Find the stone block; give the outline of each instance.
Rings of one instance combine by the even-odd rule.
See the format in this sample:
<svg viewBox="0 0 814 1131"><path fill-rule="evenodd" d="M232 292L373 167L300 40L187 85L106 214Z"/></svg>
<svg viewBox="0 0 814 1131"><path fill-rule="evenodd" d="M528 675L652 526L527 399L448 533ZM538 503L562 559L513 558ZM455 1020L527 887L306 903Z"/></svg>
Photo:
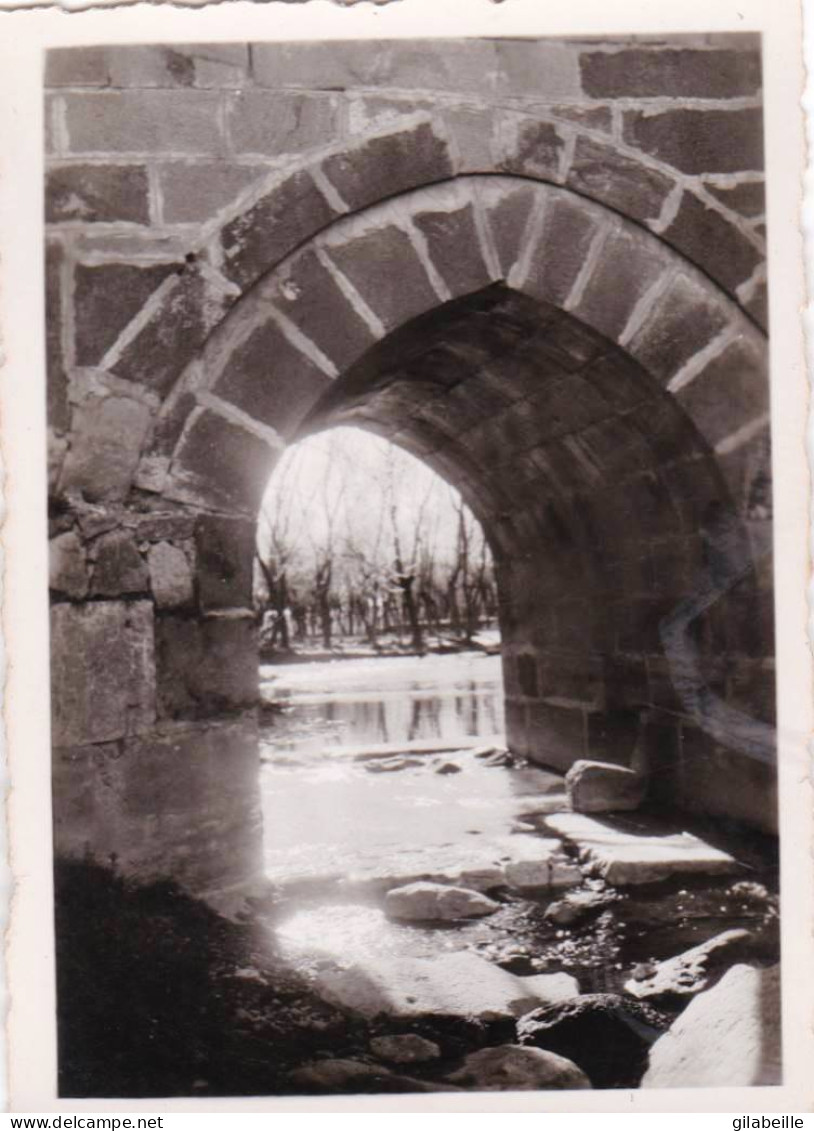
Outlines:
<svg viewBox="0 0 814 1131"><path fill-rule="evenodd" d="M122 529L101 535L93 544L91 554L94 562L90 594L94 596L115 596L149 592L149 576L146 563L137 548L132 534Z"/></svg>
<svg viewBox="0 0 814 1131"><path fill-rule="evenodd" d="M248 74L249 58L248 46L241 44L209 44L200 45L164 47L156 45L120 46L105 49L111 86L127 88L232 88L244 85Z"/></svg>
<svg viewBox="0 0 814 1131"><path fill-rule="evenodd" d="M503 194L496 198L487 197L485 205L486 211L504 278L508 276L512 266L517 260L524 246L524 234L535 198L535 191L529 186L524 186Z"/></svg>
<svg viewBox="0 0 814 1131"><path fill-rule="evenodd" d="M51 674L53 742L57 745L82 745L88 743L107 742L148 729L155 721L155 688L153 614L151 602L96 602L84 605L58 604L51 610Z"/></svg>
<svg viewBox="0 0 814 1131"><path fill-rule="evenodd" d="M79 366L93 366L98 364L131 320L140 313L146 301L178 265L165 264L143 267L125 264L109 264L90 266L78 264L74 273L74 312L76 361Z"/></svg>
<svg viewBox="0 0 814 1131"><path fill-rule="evenodd" d="M176 501L226 510L236 509L239 513L256 515L275 461L275 453L265 440L209 410L196 410L190 417L188 425L176 449L164 491L165 497Z"/></svg>
<svg viewBox="0 0 814 1131"><path fill-rule="evenodd" d="M102 47L52 48L46 52L45 88L82 87L106 87L110 81L106 49Z"/></svg>
<svg viewBox="0 0 814 1131"><path fill-rule="evenodd" d="M124 379L142 385L160 394L168 390L203 343L210 328L209 322L214 313L205 281L197 270L187 268L177 279L173 286L165 291L160 302L139 332L129 341L112 367L112 373Z"/></svg>
<svg viewBox="0 0 814 1131"><path fill-rule="evenodd" d="M723 305L714 301L700 282L678 273L669 287L658 299L644 323L627 345L633 355L657 381L666 384L692 356L707 346L728 324L729 313Z"/></svg>
<svg viewBox="0 0 814 1131"><path fill-rule="evenodd" d="M735 339L690 382L677 391L676 398L712 447L751 421L767 414L769 410L769 391L767 357L754 343L743 339Z"/></svg>
<svg viewBox="0 0 814 1131"><path fill-rule="evenodd" d="M760 283L755 289L751 297L743 303L745 308L763 330L768 331L769 327L769 308L767 287L765 283Z"/></svg>
<svg viewBox="0 0 814 1131"><path fill-rule="evenodd" d="M581 92L577 54L571 44L551 39L526 39L498 38L492 41L495 53L496 76L495 80L496 94L545 100L576 98Z"/></svg>
<svg viewBox="0 0 814 1131"><path fill-rule="evenodd" d="M274 321L270 320L253 331L244 343L235 350L212 390L218 396L236 406L253 419L271 427L282 437L294 432L306 414L315 407L321 396L331 386L331 379L302 352L291 344Z"/></svg>
<svg viewBox="0 0 814 1131"><path fill-rule="evenodd" d="M344 119L342 132L354 138L371 132L385 132L387 127L403 125L403 120L420 112L428 113L438 108L432 99L418 99L411 93L399 95L396 91L392 96L382 95L369 96L350 91L342 93L340 105L340 113Z"/></svg>
<svg viewBox="0 0 814 1131"><path fill-rule="evenodd" d="M192 537L197 516L194 512L188 512L180 510L158 510L152 512L132 513L125 516L122 522L134 530L139 542L183 541Z"/></svg>
<svg viewBox="0 0 814 1131"><path fill-rule="evenodd" d="M487 40L446 40L439 42L406 39L396 42L378 41L374 46L367 42L338 40L328 43L253 44L253 71L257 85L273 88L297 88L321 90L343 90L356 88L392 88L403 90L483 93L485 83L489 89L496 81L495 45Z"/></svg>
<svg viewBox="0 0 814 1131"><path fill-rule="evenodd" d="M83 223L104 222L126 222L138 224L148 224L150 220L147 168L137 165L68 165L51 168L47 173L46 186L46 222L51 223L78 221Z"/></svg>
<svg viewBox="0 0 814 1131"><path fill-rule="evenodd" d="M424 121L369 139L354 149L332 155L322 162L321 170L352 212L386 198L420 186L449 179L454 173L453 159L446 142L438 135L430 122Z"/></svg>
<svg viewBox="0 0 814 1131"><path fill-rule="evenodd" d="M702 201L692 193L685 192L674 220L661 236L731 292L740 284L749 279L764 257L761 251L741 232L717 211L706 207Z"/></svg>
<svg viewBox="0 0 814 1131"><path fill-rule="evenodd" d="M88 592L89 576L85 551L81 540L75 532L68 531L59 535L49 541L49 589L55 592L76 599L82 599Z"/></svg>
<svg viewBox="0 0 814 1131"><path fill-rule="evenodd" d="M639 300L669 267L665 256L656 251L644 235L624 229L610 233L603 246L600 257L573 312L577 316L612 340L619 340Z"/></svg>
<svg viewBox="0 0 814 1131"><path fill-rule="evenodd" d="M233 152L237 154L258 154L277 158L287 154L296 154L327 144L336 137L337 99L334 95L258 90L243 90L230 99L227 112L227 130Z"/></svg>
<svg viewBox="0 0 814 1131"><path fill-rule="evenodd" d="M685 173L698 175L763 170L763 116L760 108L724 110L682 108L660 112L630 111L624 114L624 137L627 144L636 147Z"/></svg>
<svg viewBox="0 0 814 1131"><path fill-rule="evenodd" d="M266 166L237 165L220 162L206 162L184 163L178 162L158 165L158 183L163 219L166 224L200 223L210 220L221 209L233 203L242 191L260 176L268 174Z"/></svg>
<svg viewBox="0 0 814 1131"><path fill-rule="evenodd" d="M173 608L190 604L194 595L192 572L187 556L182 549L167 542L158 542L150 547L147 556L150 578L150 586L158 609Z"/></svg>
<svg viewBox="0 0 814 1131"><path fill-rule="evenodd" d="M258 880L262 864L262 834L258 782L259 763L256 727L244 719L221 723L165 725L161 731L125 740L112 785L103 801L116 832L117 867L125 875L146 879L173 879L195 894L205 895Z"/></svg>
<svg viewBox="0 0 814 1131"><path fill-rule="evenodd" d="M151 424L151 411L144 404L126 397L112 395L105 397L91 396L74 410L71 445L64 462L59 491L78 491L89 501L113 501L125 499Z"/></svg>
<svg viewBox="0 0 814 1131"><path fill-rule="evenodd" d="M637 773L632 770L606 762L579 760L572 765L565 777L566 788L572 809L578 813L609 812L638 809L645 797L646 781Z"/></svg>
<svg viewBox="0 0 814 1131"><path fill-rule="evenodd" d="M527 748L523 753L534 763L566 771L574 762L585 755L585 722L583 710L579 707L566 707L543 702L529 703L527 710Z"/></svg>
<svg viewBox="0 0 814 1131"><path fill-rule="evenodd" d="M586 376L607 401L621 409L631 409L638 405L649 405L653 399L653 389L650 377L633 359L619 351L613 350L594 360L591 364Z"/></svg>
<svg viewBox="0 0 814 1131"><path fill-rule="evenodd" d="M506 151L500 166L508 172L546 181L558 180L562 154L565 144L564 139L552 123L519 116L505 121L501 129L504 134Z"/></svg>
<svg viewBox="0 0 814 1131"><path fill-rule="evenodd" d="M673 776L673 797L675 803L694 811L735 820L761 829L771 835L776 835L778 826L778 792L776 767L740 753L735 749L725 749L695 727L686 725L681 729L681 750L680 769Z"/></svg>
<svg viewBox="0 0 814 1131"><path fill-rule="evenodd" d="M66 128L70 153L182 153L218 156L224 149L224 142L217 124L221 96L216 92L173 90L135 90L119 91L105 90L64 95Z"/></svg>
<svg viewBox="0 0 814 1131"><path fill-rule="evenodd" d="M579 61L583 92L592 98L699 98L720 99L744 97L757 94L761 87L761 64L759 51L675 49L677 48L634 48L611 52L582 52Z"/></svg>
<svg viewBox="0 0 814 1131"><path fill-rule="evenodd" d="M597 218L594 211L577 199L558 197L549 202L544 217L542 235L532 257L528 277L522 285L523 291L556 306L562 306L568 297L581 270L597 230Z"/></svg>
<svg viewBox="0 0 814 1131"><path fill-rule="evenodd" d="M762 179L727 183L722 185L709 183L705 185L706 191L719 200L727 207L736 211L748 218L754 218L764 215L766 210L766 198L764 181Z"/></svg>
<svg viewBox="0 0 814 1131"><path fill-rule="evenodd" d="M201 608L205 611L232 609L250 609L252 605L253 564L255 553L255 523L244 519L202 514L197 522L195 534L198 574L198 595Z"/></svg>
<svg viewBox="0 0 814 1131"><path fill-rule="evenodd" d="M647 1072L641 1082L641 1088L683 1088L687 1087L732 1088L780 1085L782 1081L781 987L779 966L763 969L738 964L731 968L717 986L697 996L662 1037L651 1048Z"/></svg>
<svg viewBox="0 0 814 1131"><path fill-rule="evenodd" d="M585 370L588 364L598 360L609 350L610 344L603 336L563 311L554 311L534 339L535 347L548 359L567 374ZM541 250L542 255L548 253L547 244Z"/></svg>
<svg viewBox="0 0 814 1131"><path fill-rule="evenodd" d="M479 109L455 106L450 106L443 109L443 120L447 133L452 137L457 157L456 163L458 175L478 173L492 173L495 162L493 144L494 119L492 115Z"/></svg>
<svg viewBox="0 0 814 1131"><path fill-rule="evenodd" d="M396 328L411 318L439 305L441 301L432 286L426 271L406 233L395 227L387 227L358 237L350 243L328 247L330 257L378 316L388 330Z"/></svg>
<svg viewBox="0 0 814 1131"><path fill-rule="evenodd" d="M488 286L492 281L489 270L485 262L475 221L473 205L465 204L461 208L450 211L422 211L413 215L414 224L426 239L431 260L444 279L453 297L469 294Z"/></svg>
<svg viewBox="0 0 814 1131"><path fill-rule="evenodd" d="M252 618L211 618L196 620L174 615L161 615L156 622L156 673L158 712L161 719L204 718L254 707L258 700L258 664L255 626Z"/></svg>
<svg viewBox="0 0 814 1131"><path fill-rule="evenodd" d="M49 426L56 431L68 430L70 420L70 411L68 401L68 385L62 341L63 322L62 311L62 280L64 257L62 246L54 241L46 244L46 291L45 298L46 320L47 413Z"/></svg>
<svg viewBox="0 0 814 1131"><path fill-rule="evenodd" d="M582 194L591 197L636 220L657 219L664 203L676 182L666 174L645 165L610 145L582 136L577 139L573 157L567 174L566 183Z"/></svg>
<svg viewBox="0 0 814 1131"><path fill-rule="evenodd" d="M318 347L335 365L340 372L354 362L374 341L372 332L350 303L332 277L312 251L307 251L291 261L286 267L277 302L279 307Z"/></svg>
<svg viewBox="0 0 814 1131"><path fill-rule="evenodd" d="M255 281L301 243L328 224L337 214L308 173L299 170L278 183L248 209L225 226L221 232L224 258L223 270L228 276L244 288Z"/></svg>

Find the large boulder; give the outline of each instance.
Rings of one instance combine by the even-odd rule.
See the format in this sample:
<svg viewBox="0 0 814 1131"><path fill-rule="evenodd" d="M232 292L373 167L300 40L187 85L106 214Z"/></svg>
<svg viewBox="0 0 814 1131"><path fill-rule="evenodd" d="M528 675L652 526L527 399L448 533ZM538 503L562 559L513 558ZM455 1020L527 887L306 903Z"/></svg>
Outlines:
<svg viewBox="0 0 814 1131"><path fill-rule="evenodd" d="M731 968L715 987L699 994L651 1049L648 1069L641 1082L641 1087L654 1088L771 1086L782 1083L780 996L780 966L763 969L745 965L738 965Z"/></svg>
<svg viewBox="0 0 814 1131"><path fill-rule="evenodd" d="M368 1017L383 1015L414 1018L440 1016L485 1022L515 1019L532 1009L574 997L580 990L573 976L563 973L521 978L501 969L470 951L440 954L431 959L396 956L379 956L345 969L324 969L316 975L316 990L326 1001Z"/></svg>
<svg viewBox="0 0 814 1131"><path fill-rule="evenodd" d="M651 970L643 972L641 977L633 976L624 986L625 991L640 1000L668 1002L672 999L685 999L709 988L715 979L723 974L727 966L746 957L754 941L752 933L744 929L730 929L679 955L659 963Z"/></svg>
<svg viewBox="0 0 814 1131"><path fill-rule="evenodd" d="M444 921L483 917L490 915L500 908L498 903L475 890L429 882L417 882L390 890L385 897L385 911L391 918L403 921Z"/></svg>
<svg viewBox="0 0 814 1131"><path fill-rule="evenodd" d="M457 1085L484 1091L503 1090L589 1089L591 1085L589 1079L572 1061L551 1052L532 1047L507 1045L482 1049L467 1056L462 1067L448 1076L449 1081Z"/></svg>
<svg viewBox="0 0 814 1131"><path fill-rule="evenodd" d="M647 780L635 771L615 764L589 760L579 760L570 767L565 777L566 791L573 811L583 813L611 812L637 809L643 802L647 787Z"/></svg>
<svg viewBox="0 0 814 1131"><path fill-rule="evenodd" d="M594 1088L636 1087L647 1065L649 1047L668 1028L669 1020L655 1009L617 994L595 994L583 996L535 1010L520 1019L516 1025L519 1044L545 1049L575 1062L587 1074Z"/></svg>

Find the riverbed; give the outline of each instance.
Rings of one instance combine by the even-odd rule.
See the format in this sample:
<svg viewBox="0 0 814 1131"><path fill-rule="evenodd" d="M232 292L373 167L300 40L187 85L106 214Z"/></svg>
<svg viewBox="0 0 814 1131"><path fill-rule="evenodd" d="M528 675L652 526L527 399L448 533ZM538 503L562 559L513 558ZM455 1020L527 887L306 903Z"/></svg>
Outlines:
<svg viewBox="0 0 814 1131"><path fill-rule="evenodd" d="M679 876L660 884L615 890L597 879L586 882L608 899L576 925L560 925L546 916L554 893L504 891L496 914L447 926L392 921L384 912L384 894L392 887L430 876L448 883L524 855L534 858L536 847L552 835L545 819L568 808L562 776L504 756L500 658L479 653L457 655L343 660L261 668L262 692L279 708L262 732L262 787L266 875L276 893L275 911L267 921L277 949L301 972L317 971L325 962L362 966L397 956L426 959L452 952L471 951L518 975L565 972L577 977L582 992L619 992L635 966L661 960L733 927L765 930L765 908L731 895L732 876ZM743 877L772 881L772 862L759 858L744 865Z"/></svg>

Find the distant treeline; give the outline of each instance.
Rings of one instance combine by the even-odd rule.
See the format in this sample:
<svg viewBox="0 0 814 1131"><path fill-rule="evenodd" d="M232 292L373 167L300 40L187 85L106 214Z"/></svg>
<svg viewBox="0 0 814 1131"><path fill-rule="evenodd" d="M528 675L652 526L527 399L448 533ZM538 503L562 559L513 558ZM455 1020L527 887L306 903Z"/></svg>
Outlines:
<svg viewBox="0 0 814 1131"><path fill-rule="evenodd" d="M262 645L271 651L316 643L329 650L339 639L355 638L376 647L383 637L396 635L417 651L425 650L428 636L451 636L467 644L483 625L494 623L498 611L491 553L480 526L457 492L401 449L346 428L306 441L276 472L262 510L255 575L255 599L262 625Z"/></svg>

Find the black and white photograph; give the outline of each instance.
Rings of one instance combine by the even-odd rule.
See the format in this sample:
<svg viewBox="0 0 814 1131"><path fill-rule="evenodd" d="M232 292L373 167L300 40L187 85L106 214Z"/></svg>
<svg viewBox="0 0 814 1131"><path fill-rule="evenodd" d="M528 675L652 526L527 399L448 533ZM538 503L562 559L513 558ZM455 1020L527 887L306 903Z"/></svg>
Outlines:
<svg viewBox="0 0 814 1131"><path fill-rule="evenodd" d="M500 1093L617 1093L725 1089L782 1088L785 1076L781 966L783 823L778 706L774 462L778 369L769 353L778 282L766 264L774 230L767 216L763 35L734 25L729 31L284 40L193 37L54 45L42 53L43 347L47 376L47 595L53 951L58 1099L83 1101Z"/></svg>

